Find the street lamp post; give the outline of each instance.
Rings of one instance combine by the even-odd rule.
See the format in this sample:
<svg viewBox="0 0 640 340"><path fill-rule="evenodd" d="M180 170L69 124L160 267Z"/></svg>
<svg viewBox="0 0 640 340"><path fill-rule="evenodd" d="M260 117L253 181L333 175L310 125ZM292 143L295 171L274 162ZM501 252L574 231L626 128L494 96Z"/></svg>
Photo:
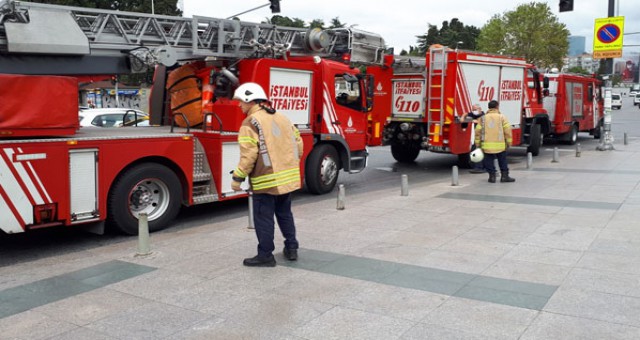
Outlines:
<svg viewBox="0 0 640 340"><path fill-rule="evenodd" d="M151 7L152 15L156 14L155 13L154 6L154 0L151 0Z"/></svg>

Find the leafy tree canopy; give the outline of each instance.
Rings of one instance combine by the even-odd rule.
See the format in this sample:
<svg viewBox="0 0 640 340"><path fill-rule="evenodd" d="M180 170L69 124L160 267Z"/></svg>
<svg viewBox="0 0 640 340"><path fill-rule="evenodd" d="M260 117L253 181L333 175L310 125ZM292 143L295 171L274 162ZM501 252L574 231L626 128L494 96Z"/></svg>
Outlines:
<svg viewBox="0 0 640 340"><path fill-rule="evenodd" d="M530 2L526 4L519 5L515 10L495 15L482 27L478 39L478 49L485 52L522 56L529 62L541 67L556 67L560 69L563 64L563 58L568 52L568 42L569 32L565 24L559 22L557 17L552 13L550 7L545 3Z"/></svg>
<svg viewBox="0 0 640 340"><path fill-rule="evenodd" d="M290 18L285 16L275 15L270 18L266 18L264 22L280 26L290 27L305 28L316 28L325 29L342 28L347 27L347 23L342 23L339 19L339 17L332 18L329 26L326 26L324 20L320 19L314 19L307 25L305 21L301 19L297 18Z"/></svg>
<svg viewBox="0 0 640 340"><path fill-rule="evenodd" d="M434 44L439 44L453 48L458 47L463 49L472 50L476 50L476 40L480 32L477 27L463 24L458 18L453 18L449 21L443 21L440 29L435 25L429 24L425 34L417 36L417 47L411 46L408 54L413 55L424 55L429 47Z"/></svg>

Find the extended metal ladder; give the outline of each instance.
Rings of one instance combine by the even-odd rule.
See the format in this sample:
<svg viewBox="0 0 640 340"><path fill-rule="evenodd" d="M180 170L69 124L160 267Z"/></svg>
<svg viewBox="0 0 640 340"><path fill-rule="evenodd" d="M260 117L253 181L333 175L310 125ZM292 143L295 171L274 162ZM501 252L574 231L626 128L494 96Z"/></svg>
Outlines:
<svg viewBox="0 0 640 340"><path fill-rule="evenodd" d="M444 99L444 87L446 74L447 58L447 47L435 47L429 48L429 61L427 81L428 81L427 88L427 126L430 139L430 143L440 144L443 135L444 119L445 116L444 111L445 106Z"/></svg>
<svg viewBox="0 0 640 340"><path fill-rule="evenodd" d="M355 29L311 30L198 16L188 18L98 9L54 5L8 0L2 0L0 4L0 56L7 53L61 55L121 56L130 53L137 57L132 59L135 66L162 64L172 66L178 60L201 59L207 57L225 58L272 57L280 58L288 55L316 55L328 58L340 58L345 53L350 53L352 62L370 64L383 64L384 41L379 35Z"/></svg>

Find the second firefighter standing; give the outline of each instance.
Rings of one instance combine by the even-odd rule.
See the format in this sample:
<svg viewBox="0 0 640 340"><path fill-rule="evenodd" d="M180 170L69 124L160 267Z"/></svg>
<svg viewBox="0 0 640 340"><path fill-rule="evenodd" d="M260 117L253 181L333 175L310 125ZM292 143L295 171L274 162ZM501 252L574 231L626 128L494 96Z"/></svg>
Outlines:
<svg viewBox="0 0 640 340"><path fill-rule="evenodd" d="M496 171L494 162L497 158L501 173L501 177L500 182L515 182L515 179L509 176L509 170L507 160L507 150L512 144L512 133L510 124L506 117L499 111L499 101L493 100L488 103L488 110L484 116L480 118L480 120L476 127L475 134L475 145L483 150L484 154L483 165L489 175L488 183L496 183Z"/></svg>

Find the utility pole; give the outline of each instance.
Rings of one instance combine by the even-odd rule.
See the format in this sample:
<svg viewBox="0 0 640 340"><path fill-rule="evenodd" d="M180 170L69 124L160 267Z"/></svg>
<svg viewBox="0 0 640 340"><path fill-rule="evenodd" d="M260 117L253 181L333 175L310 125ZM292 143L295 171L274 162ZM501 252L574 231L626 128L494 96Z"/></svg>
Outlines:
<svg viewBox="0 0 640 340"><path fill-rule="evenodd" d="M605 72L608 74L602 78L605 82L604 97L604 123L603 130L604 136L601 136L601 142L595 149L599 151L614 150L613 141L613 137L611 131L611 113L612 109L611 105L613 68L613 58L606 58L606 68ZM615 0L609 0L608 13L608 17L614 17L615 15L614 11L615 7Z"/></svg>

